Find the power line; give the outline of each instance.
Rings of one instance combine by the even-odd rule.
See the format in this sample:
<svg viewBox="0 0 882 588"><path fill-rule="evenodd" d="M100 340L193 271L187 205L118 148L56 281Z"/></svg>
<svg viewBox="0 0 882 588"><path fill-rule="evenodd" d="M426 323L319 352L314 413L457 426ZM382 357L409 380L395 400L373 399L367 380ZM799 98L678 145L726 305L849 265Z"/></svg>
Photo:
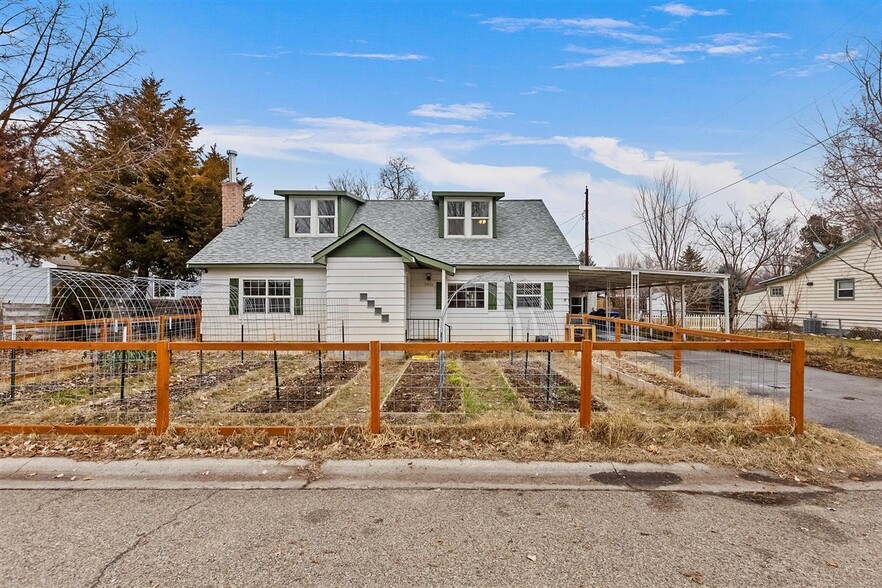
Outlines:
<svg viewBox="0 0 882 588"><path fill-rule="evenodd" d="M796 157L828 141L845 132L844 130L819 140L814 143L797 152L790 155L763 168L713 191L696 198L696 202L712 196L746 181ZM645 219L619 229L593 237L589 240L599 239L641 226L652 220L656 220L657 216ZM682 208L686 205L682 204L674 209Z"/></svg>

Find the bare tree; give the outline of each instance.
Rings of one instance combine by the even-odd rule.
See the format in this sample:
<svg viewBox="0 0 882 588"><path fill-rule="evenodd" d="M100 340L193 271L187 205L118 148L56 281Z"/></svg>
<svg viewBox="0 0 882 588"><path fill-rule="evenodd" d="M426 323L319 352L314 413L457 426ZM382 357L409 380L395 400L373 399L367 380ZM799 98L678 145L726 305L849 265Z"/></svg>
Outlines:
<svg viewBox="0 0 882 588"><path fill-rule="evenodd" d="M882 48L867 40L866 52L861 55L847 48L845 66L857 81L860 89L860 100L846 108L834 124L821 119L824 137L818 138L824 148L824 160L818 170L817 184L831 194L822 203L832 220L852 230L849 238L863 231L869 234L876 253L882 253L882 171ZM882 288L882 277L871 270L867 264L848 264L854 269L867 275Z"/></svg>
<svg viewBox="0 0 882 588"><path fill-rule="evenodd" d="M366 200L369 200L377 197L377 187L363 171L353 172L347 170L337 176L330 176L328 179L328 185L333 190L340 191L344 191Z"/></svg>
<svg viewBox="0 0 882 588"><path fill-rule="evenodd" d="M750 206L747 211L736 208L733 204L729 204L729 213L726 218L719 214L697 221L695 225L706 246L714 252L722 263L723 270L730 275L729 286L729 304L730 324L734 320L740 294L742 290L751 287L760 271L769 264L771 260L785 248L792 238L793 227L796 221L795 216L777 221L772 214L773 208L780 198L781 193L768 201Z"/></svg>
<svg viewBox="0 0 882 588"><path fill-rule="evenodd" d="M32 259L49 252L58 237L57 233L66 208L70 208L63 173L65 155L63 148L88 122L96 120L96 114L119 83L122 72L138 55L129 45L131 34L116 25L114 10L108 5L85 4L74 7L64 0L45 2L38 0L0 0L0 246Z"/></svg>
<svg viewBox="0 0 882 588"><path fill-rule="evenodd" d="M699 195L690 182L681 180L675 167L668 166L655 176L651 184L639 183L635 197L634 214L641 222L641 230L634 235L635 245L643 246L647 254L651 256L656 266L661 269L676 269L681 256L688 244L689 235L695 218L695 213ZM673 294L670 288L665 288L665 302L668 321L673 323L676 314Z"/></svg>
<svg viewBox="0 0 882 588"><path fill-rule="evenodd" d="M378 188L381 194L393 200L414 200L427 198L414 175L415 167L408 162L405 156L399 155L389 159L387 163L380 171L379 175Z"/></svg>

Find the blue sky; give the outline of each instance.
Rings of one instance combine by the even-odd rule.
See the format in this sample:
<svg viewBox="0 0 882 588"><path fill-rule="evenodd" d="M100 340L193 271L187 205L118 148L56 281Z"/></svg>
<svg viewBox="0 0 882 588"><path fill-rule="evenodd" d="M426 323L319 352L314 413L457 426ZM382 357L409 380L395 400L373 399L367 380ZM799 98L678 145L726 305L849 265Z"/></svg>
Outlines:
<svg viewBox="0 0 882 588"><path fill-rule="evenodd" d="M120 20L137 28L136 43L145 52L134 75L156 74L174 94L184 96L203 127L200 141L239 151L239 170L253 181L257 195L268 197L274 189L326 187L328 176L347 170L375 173L390 155L404 154L416 166L421 183L428 189L505 191L508 198L543 198L578 252L583 235L579 218L585 184L591 187L592 254L601 265L611 263L618 252L636 250L625 228L633 223L632 204L634 187L671 163L704 195L810 146L821 116L830 118L857 95L853 81L841 65L846 47L861 52L865 37L879 43L882 31L881 2L757 2L313 2L119 2ZM819 195L810 176L820 160L818 148L702 201L704 215L723 210L729 202L743 207L783 191L788 194L778 213L789 214L793 202L805 210Z"/></svg>

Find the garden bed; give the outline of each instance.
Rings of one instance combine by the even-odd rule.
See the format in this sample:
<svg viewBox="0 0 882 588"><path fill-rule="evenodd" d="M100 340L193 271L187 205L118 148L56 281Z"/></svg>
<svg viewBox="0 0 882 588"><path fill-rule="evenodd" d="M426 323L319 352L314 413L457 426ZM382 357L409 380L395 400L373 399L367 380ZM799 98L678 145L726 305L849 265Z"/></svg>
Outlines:
<svg viewBox="0 0 882 588"><path fill-rule="evenodd" d="M314 407L329 397L341 386L351 381L367 363L359 361L330 361L324 360L321 372L317 364L307 371L292 378L280 380L278 395L273 391L259 398L237 403L231 410L235 412L265 413L282 412L302 412Z"/></svg>
<svg viewBox="0 0 882 588"><path fill-rule="evenodd" d="M451 371L448 363L441 392L441 402L438 401L438 361L411 361L386 399L383 409L389 412L458 412L461 404L461 389L450 382Z"/></svg>
<svg viewBox="0 0 882 588"><path fill-rule="evenodd" d="M579 387L566 377L552 369L549 377L546 373L547 365L538 363L529 363L525 374L523 362L513 364L505 363L502 367L503 372L510 385L527 401L534 410L547 411L579 411L581 395ZM602 412L607 410L606 406L596 398L592 398L592 411Z"/></svg>

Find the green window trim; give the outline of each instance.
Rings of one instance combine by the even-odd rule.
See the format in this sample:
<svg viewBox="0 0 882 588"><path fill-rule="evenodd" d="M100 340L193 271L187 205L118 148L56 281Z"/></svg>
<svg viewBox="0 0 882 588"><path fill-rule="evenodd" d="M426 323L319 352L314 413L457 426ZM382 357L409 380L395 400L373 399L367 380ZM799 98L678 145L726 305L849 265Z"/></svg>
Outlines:
<svg viewBox="0 0 882 588"><path fill-rule="evenodd" d="M514 282L505 282L504 289L504 298L505 296L504 306L506 310L514 310Z"/></svg>
<svg viewBox="0 0 882 588"><path fill-rule="evenodd" d="M442 284L439 280L436 284L436 309L439 310L442 308Z"/></svg>
<svg viewBox="0 0 882 588"><path fill-rule="evenodd" d="M239 315L239 278L229 278L229 315Z"/></svg>
<svg viewBox="0 0 882 588"><path fill-rule="evenodd" d="M497 283L493 282L489 282L487 285L488 310L497 310Z"/></svg>
<svg viewBox="0 0 882 588"><path fill-rule="evenodd" d="M543 290L544 292L544 310L553 310L554 305L553 300L553 282L545 282Z"/></svg>
<svg viewBox="0 0 882 588"><path fill-rule="evenodd" d="M303 315L304 308L303 293L303 279L294 278L294 287L293 314L296 315Z"/></svg>

